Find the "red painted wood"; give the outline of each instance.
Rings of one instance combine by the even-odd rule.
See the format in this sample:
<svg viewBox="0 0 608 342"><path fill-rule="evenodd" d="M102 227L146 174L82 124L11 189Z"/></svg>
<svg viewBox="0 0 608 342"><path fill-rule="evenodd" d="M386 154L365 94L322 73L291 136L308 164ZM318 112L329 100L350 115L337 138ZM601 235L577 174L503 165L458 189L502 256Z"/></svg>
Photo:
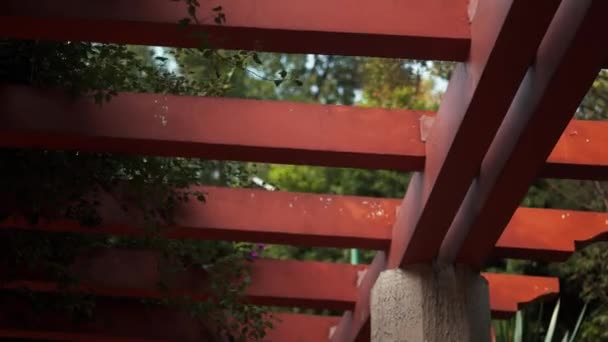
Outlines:
<svg viewBox="0 0 608 342"><path fill-rule="evenodd" d="M367 265L357 265L303 261L274 260L262 259L251 263L251 272L252 282L246 291L247 301L252 304L274 306L291 306L321 309L344 310L353 310L359 294L357 283L364 281ZM204 273L194 270L174 273L171 278L163 279L169 290L163 291L157 287L160 279L156 253L142 250L129 250L103 249L83 256L77 259L70 271L81 281L70 290L74 291L112 297L160 298L169 294L179 296L187 295L196 300L207 298ZM484 273L490 283L490 302L492 311L503 314L516 312L509 310L540 296L548 295L557 291L557 279L550 278L492 274L488 276ZM21 275L0 284L3 289L24 288L44 292L54 292L58 290L57 284L39 272ZM369 311L362 310L360 317L364 317ZM376 274L379 270L375 269L372 273Z"/></svg>
<svg viewBox="0 0 608 342"><path fill-rule="evenodd" d="M55 149L76 149L93 151L153 155L182 156L336 166L413 171L423 171L425 159L425 144L421 141L419 118L423 115L436 116L430 112L303 104L299 103L157 95L153 94L121 94L110 103L100 108L87 98L74 102L66 98L63 94L15 86L0 86L0 100L3 104L4 111L0 121L0 147L29 147ZM541 176L563 178L592 179L608 179L608 153L604 147L608 142L608 123L599 121L572 120L541 171Z"/></svg>
<svg viewBox="0 0 608 342"><path fill-rule="evenodd" d="M206 203L192 200L178 207L174 215L175 225L160 229L163 235L171 238L260 242L305 246L330 247L350 247L377 250L387 250L390 243L391 231L398 200L363 197L299 193L246 189L211 187L196 187L192 189L206 193ZM69 220L43 221L32 227L24 219L14 218L0 222L0 229L23 228L54 232L100 233L118 235L137 236L146 233L138 223L136 207L130 207L126 213L121 207L122 203L112 196L104 194L100 199L101 203L98 210L102 218L102 225L95 227L81 227L78 222Z"/></svg>
<svg viewBox="0 0 608 342"><path fill-rule="evenodd" d="M138 303L103 299L97 299L93 317L77 322L65 313L49 311L34 311L27 302L16 298L2 298L3 310L0 310L0 338L23 338L62 341L87 342L141 342L145 341L184 342L206 341L206 336L202 333L200 324L190 317L186 312L159 307L153 307ZM339 317L281 313L272 313L274 327L268 330L264 341L271 342L294 341L320 341L327 340L331 327L338 323ZM20 324L18 317L33 324L28 325Z"/></svg>
<svg viewBox="0 0 608 342"><path fill-rule="evenodd" d="M365 265L355 266L344 264L316 262L284 261L264 259L250 263L252 282L245 293L247 302L255 305L295 307L338 310L348 310L353 308L357 297L357 285L358 273L365 269ZM186 295L196 300L208 299L207 277L202 270L191 270L177 273L166 279L161 277L158 268L159 253L141 250L123 250L109 249L96 251L78 259L72 267L71 272L82 281L75 287L74 291L92 293L104 296L121 297L160 298L168 294L159 289L158 285L161 280L166 282L171 295L181 296ZM56 284L43 274L26 274L13 281L0 284L4 288L15 288L23 285L36 291L51 292L57 291Z"/></svg>
<svg viewBox="0 0 608 342"><path fill-rule="evenodd" d="M492 313L493 318L509 318L526 305L532 302L554 297L559 294L559 278L553 278L491 273L483 273L483 276L488 280Z"/></svg>
<svg viewBox="0 0 608 342"><path fill-rule="evenodd" d="M370 319L370 301L371 291L379 275L386 268L386 254L383 252L378 252L361 280L358 293L359 295L354 310L345 312L340 321L337 331L332 337L331 342L352 341L360 342L369 341L369 337L371 332Z"/></svg>
<svg viewBox="0 0 608 342"><path fill-rule="evenodd" d="M349 333L349 331L352 327L353 322L352 317L353 311L345 311L343 315L340 319L338 324L334 327L332 332L330 333L330 337L329 341L335 342L336 341L342 342L343 341L347 341L347 337Z"/></svg>
<svg viewBox="0 0 608 342"><path fill-rule="evenodd" d="M608 213L575 211L558 209L544 209L518 208L497 243L492 253L493 257L517 258L555 262L556 261L565 261L575 251L593 242L608 239Z"/></svg>
<svg viewBox="0 0 608 342"><path fill-rule="evenodd" d="M562 4L538 51L535 67L528 72L499 131L482 164L480 175L469 191L442 247L442 259L447 262L455 260L481 267L490 254L517 207L570 121L572 115L594 80L608 54L608 50L599 47L604 37L600 32L604 24L604 15L608 13L608 1L590 1L565 0Z"/></svg>
<svg viewBox="0 0 608 342"><path fill-rule="evenodd" d="M326 195L247 189L210 187L194 188L206 193L207 201L203 203L193 200L176 209L174 226L161 228L161 234L169 238L259 242L303 246L354 248L389 251L396 210L401 200L350 196ZM548 261L564 261L576 250L592 242L608 239L608 214L566 210L519 208L514 215L492 252L492 256L498 257ZM142 236L144 231L138 223L135 207L124 211L113 196L103 196L99 209L103 223L96 227L82 227L76 221L62 220L48 222L43 220L33 227L23 219L13 218L0 222L0 229L26 229L44 232L71 232L87 234L106 234L124 236Z"/></svg>
<svg viewBox="0 0 608 342"><path fill-rule="evenodd" d="M201 24L184 31L176 23L188 14L183 3L160 0L91 0L84 2L76 0L11 0L4 3L0 18L0 31L5 37L62 40L77 40L164 46L201 47L200 32L205 32L207 40L213 47L220 48L295 53L310 53L452 60L464 60L469 51L469 31L466 0L412 0L404 1L378 0L371 2L360 2L355 6L348 0L289 2L278 0L224 0L220 2L202 1L199 12ZM211 7L222 5L227 22L221 26L214 23Z"/></svg>
<svg viewBox="0 0 608 342"><path fill-rule="evenodd" d="M608 179L608 149L604 148L608 145L608 122L601 121L571 120L559 139L548 158L546 163L541 170L541 177L585 179L604 180Z"/></svg>
<svg viewBox="0 0 608 342"><path fill-rule="evenodd" d="M471 12L473 16L471 26L472 46L468 61L456 67L426 144L427 158L423 174L416 174L412 179L403 205L408 210L402 210L394 228L388 267L392 268L411 263L428 262L436 258L443 240L469 186L477 174L481 161L492 141L529 66L533 60L539 44L559 3L555 0L536 1L532 2L518 0L501 2L481 0Z"/></svg>
<svg viewBox="0 0 608 342"><path fill-rule="evenodd" d="M89 99L74 100L62 93L37 90L25 87L0 86L0 102L3 106L3 114L0 120L0 147L15 147L58 149L150 155L161 155L281 163L381 169L413 170L421 168L424 163L424 145L420 140L418 120L426 112L341 106L317 105L298 103L163 95L159 94L122 94L100 108Z"/></svg>

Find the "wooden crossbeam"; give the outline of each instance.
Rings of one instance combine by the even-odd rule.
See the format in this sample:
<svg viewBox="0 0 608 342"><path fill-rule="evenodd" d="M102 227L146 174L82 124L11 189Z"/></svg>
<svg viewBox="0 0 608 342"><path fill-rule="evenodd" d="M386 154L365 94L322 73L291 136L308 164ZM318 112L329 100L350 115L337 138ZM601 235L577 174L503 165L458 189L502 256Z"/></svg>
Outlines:
<svg viewBox="0 0 608 342"><path fill-rule="evenodd" d="M69 314L50 310L33 309L29 303L21 299L2 296L0 300L2 307L0 311L0 338L40 339L44 340L86 342L131 342L154 341L172 342L176 341L185 342L206 341L207 337L202 332L201 325L186 312L165 308L151 306L134 302L116 301L108 299L97 299L92 318L75 321ZM339 317L280 313L272 313L273 328L268 330L264 341L322 341L327 340L331 330L339 321Z"/></svg>
<svg viewBox="0 0 608 342"><path fill-rule="evenodd" d="M608 122L604 121L571 120L563 132L549 156L545 164L540 170L540 175L544 177L598 180L606 180L608 177L608 151L605 147L608 143Z"/></svg>
<svg viewBox="0 0 608 342"><path fill-rule="evenodd" d="M570 121L572 115L594 80L608 56L608 50L602 48L603 36L601 32L608 9L608 1L564 0L561 5L539 49L534 67L529 70L498 133L482 163L480 175L469 191L442 247L441 258L448 263L455 260L480 267L492 253L495 245L523 197Z"/></svg>
<svg viewBox="0 0 608 342"><path fill-rule="evenodd" d="M493 250L491 256L502 258L516 258L552 262L566 261L574 252L596 241L604 241L608 239L608 213L578 211L558 209L537 209L520 207L515 212Z"/></svg>
<svg viewBox="0 0 608 342"><path fill-rule="evenodd" d="M264 0L253 3L247 0L223 0L219 2L202 2L198 12L200 22L185 29L176 24L189 14L184 3L159 0L132 0L127 3L120 0L90 0L85 3L73 0L31 0L19 1L9 0L0 13L0 31L4 37L69 41L88 41L184 47L200 47L204 41L216 48L252 50L293 53L312 53L445 60L464 60L469 52L469 31L467 17L467 0L419 0L402 2L386 0L359 3L355 6L348 0L289 2L278 0ZM221 5L226 22L218 26L213 20L216 13L211 8Z"/></svg>
<svg viewBox="0 0 608 342"><path fill-rule="evenodd" d="M3 114L0 120L0 146L55 149L207 158L215 159L364 168L409 170L422 169L424 162L424 145L420 139L418 119L426 112L338 106L329 106L282 102L178 96L155 94L121 94L100 108L89 99L75 100L59 92L48 92L25 87L0 86L0 101L3 105Z"/></svg>
<svg viewBox="0 0 608 342"><path fill-rule="evenodd" d="M360 248L374 250L386 250L390 244L391 228L399 200L365 197L343 196L248 189L213 187L192 187L191 190L205 192L206 202L191 200L176 207L173 220L175 224L161 229L160 233L169 238L239 241L322 247ZM126 212L122 207L123 203L109 194L101 194L99 200L101 204L97 209L102 219L101 225L94 227L82 227L76 220L43 220L32 226L23 218L15 217L0 221L0 229L18 229L23 228L51 232L72 232L88 234L109 234L123 236L140 236L144 234L136 206L129 207Z"/></svg>
<svg viewBox="0 0 608 342"><path fill-rule="evenodd" d="M421 140L419 119L423 116L435 117L435 113L422 111L397 110L265 101L192 97L151 94L133 94L123 93L101 108L88 99L74 100L61 93L24 87L2 85L0 89L0 101L3 105L3 114L0 118L0 147L61 149L134 154L196 157L250 161L412 171L423 171L425 161L425 144ZM608 142L608 122L572 120L541 170L540 176L548 177L587 179L608 179L608 152L604 147Z"/></svg>
<svg viewBox="0 0 608 342"><path fill-rule="evenodd" d="M412 263L429 262L437 257L442 242L469 186L477 174L479 166L499 127L519 86L560 1L548 0L531 2L523 0L504 1L500 2L483 0L471 2L476 7L471 10L471 51L468 62L457 65L426 143L426 160L424 173L416 173L411 180L393 231L393 236L387 267L393 268Z"/></svg>
<svg viewBox="0 0 608 342"><path fill-rule="evenodd" d="M482 273L488 282L489 288L492 313L492 317L500 319L508 318L512 316L527 304L540 300L557 296L559 293L559 279L543 277L514 275L510 274Z"/></svg>
<svg viewBox="0 0 608 342"><path fill-rule="evenodd" d="M209 295L206 271L194 269L169 275L163 279L158 268L160 257L158 253L142 250L129 250L105 249L80 257L71 267L70 272L81 281L72 291L83 292L112 297L161 298L167 295L172 296L188 296L195 300L206 300ZM247 303L258 305L340 310L352 309L357 296L357 288L358 272L362 272L365 267L346 264L315 262L285 261L262 259L251 263L251 284L245 292ZM48 275L36 273L30 274L26 273L16 277L14 281L5 281L0 287L7 289L23 287L42 292L54 292L58 290L56 283L48 280ZM161 280L167 285L168 293L159 287Z"/></svg>
<svg viewBox="0 0 608 342"><path fill-rule="evenodd" d="M320 262L261 259L251 263L251 284L247 289L245 295L248 303L260 305L342 310L354 310L358 295L358 286L365 276L368 266ZM182 296L186 295L195 300L202 300L208 298L208 293L205 289L205 275L203 271L191 270L180 272L172 272L170 278L163 279L166 289L160 289L158 285L161 279L158 267L159 254L150 251L140 250L104 249L81 256L71 267L70 271L80 282L70 289L73 291L111 297L144 298L163 298L167 296ZM490 301L493 312L502 314L510 308L515 308L536 298L558 293L558 278L533 277L510 275L492 274L486 277L489 282L491 297ZM4 289L26 288L40 292L59 292L59 285L38 271L15 276L1 283L0 287ZM512 285L517 287L518 291L507 291Z"/></svg>
<svg viewBox="0 0 608 342"><path fill-rule="evenodd" d="M397 199L385 199L366 197L329 195L214 187L198 187L192 189L206 193L207 201L203 203L194 200L177 207L174 219L174 225L161 228L161 235L170 238L259 242L303 246L353 248L389 251L396 211L401 201ZM564 261L576 250L590 243L608 239L608 214L567 210L519 208L516 212L493 250L492 255L496 257L549 261ZM26 229L47 232L71 232L87 234L105 234L123 236L142 236L145 232L138 223L136 206L124 211L121 204L111 195L102 195L98 209L102 219L102 225L94 227L84 227L72 220L41 221L34 225L21 218L13 217L0 222L0 229Z"/></svg>

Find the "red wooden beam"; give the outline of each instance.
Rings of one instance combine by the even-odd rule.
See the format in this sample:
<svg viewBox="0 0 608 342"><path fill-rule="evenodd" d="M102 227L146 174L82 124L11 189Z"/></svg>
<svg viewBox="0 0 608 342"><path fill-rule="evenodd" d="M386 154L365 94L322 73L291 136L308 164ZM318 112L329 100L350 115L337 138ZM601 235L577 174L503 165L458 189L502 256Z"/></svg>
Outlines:
<svg viewBox="0 0 608 342"><path fill-rule="evenodd" d="M559 294L559 282L558 278L554 278L492 273L483 273L489 284L490 299L492 312L492 317L500 319L504 318L508 318L512 316L526 305L532 302L554 297Z"/></svg>
<svg viewBox="0 0 608 342"><path fill-rule="evenodd" d="M193 200L176 209L175 225L161 228L161 234L169 238L259 242L303 246L354 248L389 251L396 210L401 200L364 197L327 195L246 189L211 187L198 187L195 189L206 193L207 201L203 203ZM564 261L576 250L592 242L608 239L608 214L567 210L518 208L492 252L493 257L514 258L548 261ZM78 222L69 220L41 221L34 226L19 218L11 218L0 222L0 229L27 229L45 232L71 232L87 234L105 234L123 236L142 236L145 232L138 223L136 208L130 208L126 213L114 197L103 195L99 209L102 219L102 225L94 227L81 227Z"/></svg>
<svg viewBox="0 0 608 342"><path fill-rule="evenodd" d="M207 337L202 332L201 325L186 312L162 307L158 307L132 302L97 299L92 318L76 321L67 313L48 310L35 310L25 300L3 296L0 301L3 305L0 311L0 338L15 338L83 342L141 342L145 341L184 342L206 341ZM338 323L339 317L281 313L272 313L273 328L268 330L264 341L323 341L328 339L331 327Z"/></svg>
<svg viewBox="0 0 608 342"><path fill-rule="evenodd" d="M363 197L330 195L215 187L197 187L192 189L206 193L206 203L192 200L177 207L174 217L175 226L161 228L161 234L170 238L259 242L305 246L355 248L375 250L388 250L398 200ZM122 208L122 203L112 196L103 193L100 197L101 206L97 207L103 223L96 227L83 227L75 220L41 221L33 227L21 218L12 218L0 222L0 229L27 228L41 231L56 232L97 233L127 236L141 236L145 233L137 214L137 207L131 207L125 212Z"/></svg>
<svg viewBox="0 0 608 342"><path fill-rule="evenodd" d="M492 252L492 257L511 258L516 258L545 261L549 262L564 261L570 257L574 251L582 248L596 241L604 241L608 239L608 213L575 211L558 209L544 209L518 208L514 214L501 236Z"/></svg>
<svg viewBox="0 0 608 342"><path fill-rule="evenodd" d="M348 310L353 308L357 295L357 281L360 273L365 269L365 265L355 266L345 264L262 259L251 263L251 284L247 289L245 294L247 302L256 305L312 308L317 309ZM207 277L203 270L190 270L173 274L167 279L161 277L158 267L160 255L154 252L141 250L127 250L109 249L99 251L80 257L71 268L71 273L81 281L73 291L91 293L102 296L117 297L160 298L167 296L188 296L196 300L208 299ZM15 280L0 284L4 288L26 287L36 291L53 292L57 291L57 284L49 280L47 276L38 273L30 274L25 273ZM165 293L158 285L162 279L170 291Z"/></svg>
<svg viewBox="0 0 608 342"><path fill-rule="evenodd" d="M73 100L60 93L18 86L0 86L0 100L4 111L0 121L0 147L14 147L81 150L135 154L197 157L285 163L415 171L423 171L425 159L425 144L421 141L419 119L422 115L435 116L432 112L303 104L299 103L173 96L153 94L121 94L103 107L95 106L90 99ZM597 121L572 120L541 171L541 176L550 177L586 179L608 179L608 153L604 147L608 142L608 123Z"/></svg>
<svg viewBox="0 0 608 342"><path fill-rule="evenodd" d="M519 86L558 5L559 0L527 1L523 0L503 1L479 0L470 3L472 47L468 62L457 65L426 143L427 158L424 173L413 176L393 231L393 236L388 264L389 269L407 264L431 261L437 257L442 242L469 186L478 173L479 166L499 127Z"/></svg>
<svg viewBox="0 0 608 342"><path fill-rule="evenodd" d="M60 92L41 91L26 87L0 86L0 102L4 108L0 122L0 147L61 149L146 155L159 155L231 160L381 169L413 170L420 169L424 163L424 145L420 139L418 120L426 112L341 106L315 105L299 103L162 95L158 94L122 94L100 108L87 98L75 100Z"/></svg>
<svg viewBox="0 0 608 342"><path fill-rule="evenodd" d="M251 263L251 274L252 282L245 292L248 303L258 305L298 307L339 310L353 310L359 294L357 285L363 280L368 267L365 265L261 259ZM159 289L158 254L150 251L105 249L80 257L71 268L71 272L81 281L70 290L103 296L137 298L163 298L167 296L188 296L194 300L207 298L205 287L205 274L201 271L191 270L173 273L171 278L165 280L167 291ZM516 308L519 303L526 303L535 297L552 294L558 290L557 278L552 278L493 274L488 277L490 284L490 302L493 312L501 312L509 308ZM47 292L55 292L59 290L58 285L43 274L28 272L0 284L3 289L28 288L34 291ZM492 289L511 288L511 285L517 286L518 291L494 290L495 296ZM369 311L362 307L364 316Z"/></svg>
<svg viewBox="0 0 608 342"><path fill-rule="evenodd" d="M370 301L371 291L379 275L386 268L386 254L383 252L378 252L360 282L358 296L354 311L346 311L342 317L335 333L331 338L331 342L352 341L360 342L369 341L369 337L371 332L370 319Z"/></svg>
<svg viewBox="0 0 608 342"><path fill-rule="evenodd" d="M311 0L300 2L273 0L250 1L240 0L202 1L198 13L201 23L183 31L176 23L188 15L186 7L182 2L158 0L90 0L85 3L77 0L11 0L4 3L0 16L0 31L3 37L74 41L88 41L184 47L200 47L202 41L200 33L204 33L209 44L216 48L253 50L292 53L309 53L448 60L464 60L469 52L469 27L467 19L467 0L419 0L403 1L381 0L357 3L355 7L350 0ZM214 24L212 7L221 5L227 21L222 25Z"/></svg>
<svg viewBox="0 0 608 342"><path fill-rule="evenodd" d="M540 175L544 177L560 178L604 180L608 179L608 150L604 147L608 145L608 122L603 121L571 120L559 139L548 158L546 163L541 169Z"/></svg>
<svg viewBox="0 0 608 342"><path fill-rule="evenodd" d="M594 80L608 54L608 50L601 47L604 37L601 33L608 10L608 2L589 0L565 0L560 7L539 49L535 65L527 74L503 124L482 163L480 175L469 191L442 247L442 259L447 262L455 260L480 267L492 252L505 227L536 176L570 121L572 115Z"/></svg>

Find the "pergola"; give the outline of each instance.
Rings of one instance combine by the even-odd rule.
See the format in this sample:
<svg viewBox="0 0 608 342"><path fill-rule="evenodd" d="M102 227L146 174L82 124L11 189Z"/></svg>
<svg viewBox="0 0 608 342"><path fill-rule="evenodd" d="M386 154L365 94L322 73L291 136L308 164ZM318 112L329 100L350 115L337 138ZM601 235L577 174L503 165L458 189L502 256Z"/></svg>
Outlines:
<svg viewBox="0 0 608 342"><path fill-rule="evenodd" d="M177 239L231 240L322 247L362 248L378 251L372 265L270 260L253 262L252 283L246 294L252 304L341 310L343 317L278 313L281 322L269 333L268 341L390 341L489 340L490 314L497 318L509 317L526 303L559 293L559 279L478 272L491 257L563 261L577 248L606 236L608 232L608 214L518 207L532 181L539 177L603 180L608 179L608 123L572 120L577 107L608 58L603 27L608 13L607 0L359 0L220 0L230 20L221 25L205 22L188 27L189 32L205 31L213 47L276 52L353 55L454 61L457 65L437 113L284 102L123 93L101 108L87 99L73 100L61 92L9 85L0 85L0 146L101 152L409 171L415 172L403 200L207 187L207 203L188 203L179 209L175 226L163 228L164 236ZM0 36L15 38L193 47L200 43L175 24L185 15L184 3L165 0L6 0L0 8ZM18 300L0 309L0 337L12 337L88 341L198 341L196 322L186 314L168 309L151 309L136 303L117 303L101 301L94 321L77 326L66 317L40 317L35 326L21 327L9 317L25 310ZM152 261L155 255L143 251L113 250L80 258L73 268L83 279L77 290L108 297L158 298L163 295L155 286L159 275ZM134 236L143 233L110 197L102 204L103 224L95 233ZM32 227L17 218L0 223L2 228L92 234L91 230L69 221L44 222ZM185 272L171 291L203 299L196 272ZM40 292L58 292L57 283L26 279L1 285L6 288L24 286ZM203 1L200 12L210 11L216 2Z"/></svg>

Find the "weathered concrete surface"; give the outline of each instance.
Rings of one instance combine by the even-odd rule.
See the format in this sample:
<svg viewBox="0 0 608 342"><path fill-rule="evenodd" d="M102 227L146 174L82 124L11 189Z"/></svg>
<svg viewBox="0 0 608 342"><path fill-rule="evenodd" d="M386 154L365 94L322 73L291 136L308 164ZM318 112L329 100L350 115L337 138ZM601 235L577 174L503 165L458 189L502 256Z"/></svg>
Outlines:
<svg viewBox="0 0 608 342"><path fill-rule="evenodd" d="M404 269L393 269L382 272L372 289L371 308L371 342L403 342L490 341L490 314L488 285L486 280L478 273L461 266L434 265L412 265Z"/></svg>

